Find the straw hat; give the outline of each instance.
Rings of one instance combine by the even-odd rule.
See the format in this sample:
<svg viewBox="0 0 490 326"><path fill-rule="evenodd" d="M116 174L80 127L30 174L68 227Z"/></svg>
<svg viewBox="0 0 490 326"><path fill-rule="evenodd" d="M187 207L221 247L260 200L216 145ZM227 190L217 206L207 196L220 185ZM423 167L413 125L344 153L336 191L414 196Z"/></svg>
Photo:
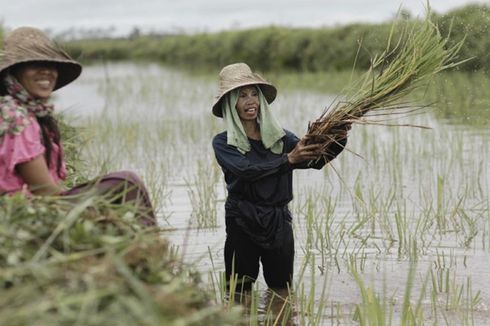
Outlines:
<svg viewBox="0 0 490 326"><path fill-rule="evenodd" d="M212 110L213 114L218 117L222 117L222 114L220 102L223 97L230 91L243 86L252 85L258 85L269 104L273 102L277 93L277 89L257 73L253 73L248 65L244 63L236 63L225 66L221 71L219 75L219 92L213 105Z"/></svg>
<svg viewBox="0 0 490 326"><path fill-rule="evenodd" d="M74 60L58 46L54 42L50 40L46 34L37 28L29 27L20 27L11 32L4 40L4 44L3 49L0 53L0 76L4 75L8 69L18 64L30 62L46 62L55 63L58 71L58 78L54 90L58 89L68 84L77 78L81 74L82 66ZM0 81L0 94L6 94L5 86Z"/></svg>

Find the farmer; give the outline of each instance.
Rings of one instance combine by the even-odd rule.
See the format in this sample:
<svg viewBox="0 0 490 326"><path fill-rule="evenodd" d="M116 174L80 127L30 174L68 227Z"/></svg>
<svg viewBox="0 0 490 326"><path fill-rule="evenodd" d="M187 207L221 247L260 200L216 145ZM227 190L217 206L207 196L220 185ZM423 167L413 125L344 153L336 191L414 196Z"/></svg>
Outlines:
<svg viewBox="0 0 490 326"><path fill-rule="evenodd" d="M0 196L21 191L35 195L57 195L66 196L75 195L89 191L99 195L110 195L115 203L133 202L137 205L139 218L145 225L155 225L155 216L145 187L140 179L131 172L119 172L111 173L91 182L79 185L69 190L63 188L61 181L67 177L58 123L53 115L54 108L50 101L52 92L70 83L80 75L82 67L38 29L30 27L22 27L12 31L4 41L3 50L0 57Z"/></svg>
<svg viewBox="0 0 490 326"><path fill-rule="evenodd" d="M248 291L258 276L260 259L265 280L270 289L282 290L291 285L293 275L294 243L292 228L292 217L287 205L292 199L292 170L310 168L321 169L326 163L324 159L317 160L321 156L320 145L316 144L307 145L308 138L299 139L291 132L282 128L274 117L269 105L275 99L277 91L275 87L250 69L245 63L236 63L224 67L219 74L219 93L212 108L213 115L224 119L226 131L216 135L212 142L216 158L223 171L228 193L225 205L226 229L227 234L224 251L226 276L229 287L232 274L237 277L236 291ZM337 134L335 143L328 148L327 161L334 159L343 149L350 124L346 124Z"/></svg>

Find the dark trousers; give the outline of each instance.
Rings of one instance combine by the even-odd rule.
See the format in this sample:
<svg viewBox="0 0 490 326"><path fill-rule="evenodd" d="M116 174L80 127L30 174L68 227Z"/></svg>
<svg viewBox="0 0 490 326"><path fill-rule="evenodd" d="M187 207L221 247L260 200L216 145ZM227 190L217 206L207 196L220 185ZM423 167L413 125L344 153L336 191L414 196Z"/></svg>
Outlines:
<svg viewBox="0 0 490 326"><path fill-rule="evenodd" d="M291 239L284 239L284 245L277 249L265 249L258 246L245 234L237 230L232 231L228 230L224 251L226 279L229 288L229 283L232 273L236 276L237 284L235 290L238 292L250 290L259 273L259 260L262 264L264 278L269 288L274 289L283 289L292 285L294 258L294 240L292 232L289 232ZM292 227L289 222L287 227Z"/></svg>

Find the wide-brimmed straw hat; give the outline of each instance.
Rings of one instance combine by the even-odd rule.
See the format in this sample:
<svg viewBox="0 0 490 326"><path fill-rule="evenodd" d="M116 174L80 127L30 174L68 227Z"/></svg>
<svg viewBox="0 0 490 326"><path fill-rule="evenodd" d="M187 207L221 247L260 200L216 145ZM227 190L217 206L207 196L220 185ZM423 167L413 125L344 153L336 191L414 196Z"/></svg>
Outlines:
<svg viewBox="0 0 490 326"><path fill-rule="evenodd" d="M268 82L260 75L252 72L251 68L246 63L235 63L226 66L222 69L219 75L219 91L212 108L213 114L218 117L222 117L221 100L228 92L240 87L250 85L258 85L260 88L265 98L269 104L273 102L277 94L277 88Z"/></svg>
<svg viewBox="0 0 490 326"><path fill-rule="evenodd" d="M54 63L58 71L58 78L54 90L58 89L68 84L77 78L81 73L82 67L78 62L74 60L43 32L37 28L29 27L21 27L12 31L4 40L4 45L0 55L0 78L3 78L8 69L19 64L31 62L45 62ZM5 86L0 80L0 94L6 94Z"/></svg>

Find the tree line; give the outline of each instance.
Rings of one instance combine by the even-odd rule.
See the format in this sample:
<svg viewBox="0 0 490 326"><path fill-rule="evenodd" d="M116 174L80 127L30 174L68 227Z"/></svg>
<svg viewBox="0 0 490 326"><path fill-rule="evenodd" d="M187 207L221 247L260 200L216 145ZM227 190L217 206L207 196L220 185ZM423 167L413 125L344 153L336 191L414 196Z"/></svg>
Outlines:
<svg viewBox="0 0 490 326"><path fill-rule="evenodd" d="M84 39L65 42L65 47L70 54L86 62L97 60L135 60L158 61L167 64L216 69L232 62L243 61L262 71L274 70L303 71L312 72L351 69L356 61L356 68L363 69L367 68L373 55L384 51L394 22L388 22L377 24L363 24L357 23L344 26L327 28L293 28L273 26L250 29L188 35L183 34L175 35L134 35L124 38L114 38ZM460 52L460 59L473 58L457 68L465 71L490 70L490 6L485 4L472 4L449 12L443 15L432 13L431 20L437 24L442 36L449 36L449 44L465 40ZM418 20L407 15L402 15L398 19L410 23Z"/></svg>

